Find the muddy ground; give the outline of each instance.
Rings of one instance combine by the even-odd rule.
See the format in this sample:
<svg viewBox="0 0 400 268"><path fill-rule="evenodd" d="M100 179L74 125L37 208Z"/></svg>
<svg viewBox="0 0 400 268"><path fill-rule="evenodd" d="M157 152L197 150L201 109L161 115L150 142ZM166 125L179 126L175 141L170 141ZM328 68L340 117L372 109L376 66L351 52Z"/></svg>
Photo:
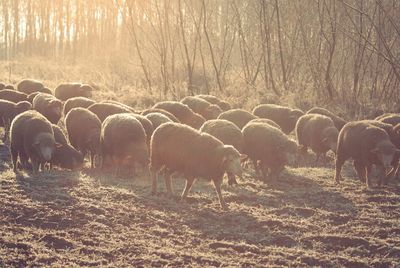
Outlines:
<svg viewBox="0 0 400 268"><path fill-rule="evenodd" d="M51 171L34 178L26 173L15 175L10 168L6 148L2 144L0 170L0 267L51 266L156 266L239 267L272 266L312 266L391 267L400 265L400 185L395 182L381 188L366 189L355 177L350 164L346 164L342 186L334 186L332 163L316 167L288 167L278 181L265 183L256 178L251 169L246 169L245 175L239 186L229 186L224 183L223 193L229 206L229 211L221 211L211 182L196 181L187 203L181 203L167 197L162 193L157 196L150 196L150 180L146 174L132 178L117 178L112 175L86 169L81 172ZM177 177L174 181L175 194L179 194L185 182ZM159 183L161 192L165 192L163 183Z"/></svg>

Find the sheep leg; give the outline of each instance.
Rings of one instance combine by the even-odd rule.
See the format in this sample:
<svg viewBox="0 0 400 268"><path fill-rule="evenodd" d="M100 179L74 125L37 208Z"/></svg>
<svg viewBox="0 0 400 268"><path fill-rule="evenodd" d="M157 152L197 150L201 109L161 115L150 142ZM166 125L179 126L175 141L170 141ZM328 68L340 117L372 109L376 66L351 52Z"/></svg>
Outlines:
<svg viewBox="0 0 400 268"><path fill-rule="evenodd" d="M322 154L318 153L316 155L316 159L314 163L314 166L317 166L319 160L321 155Z"/></svg>
<svg viewBox="0 0 400 268"><path fill-rule="evenodd" d="M227 172L228 180L228 184L230 185L234 185L234 184L238 185L238 183L235 178L235 175L229 172Z"/></svg>
<svg viewBox="0 0 400 268"><path fill-rule="evenodd" d="M215 179L213 181L215 189L216 190L220 205L222 209L226 209L228 208L227 205L224 200L222 196L221 190L222 180L222 176L221 178Z"/></svg>
<svg viewBox="0 0 400 268"><path fill-rule="evenodd" d="M367 165L366 168L366 184L368 188L371 188L372 184L371 183L371 165Z"/></svg>
<svg viewBox="0 0 400 268"><path fill-rule="evenodd" d="M183 192L182 193L181 197L181 201L184 201L186 199L189 192L195 180L194 178L187 178L186 181L185 187Z"/></svg>
<svg viewBox="0 0 400 268"><path fill-rule="evenodd" d="M11 147L11 154L12 158L13 170L15 174L17 171L17 166L18 152L14 149L16 148Z"/></svg>
<svg viewBox="0 0 400 268"><path fill-rule="evenodd" d="M95 169L94 168L95 155L93 151L90 152L90 157L91 169Z"/></svg>
<svg viewBox="0 0 400 268"><path fill-rule="evenodd" d="M171 197L173 196L172 185L171 172L167 170L165 172L165 182L167 193L167 195Z"/></svg>
<svg viewBox="0 0 400 268"><path fill-rule="evenodd" d="M378 185L379 187L383 184L381 183L385 184L387 183L387 179L386 172L385 168L383 166L379 165L378 167L377 165L378 173Z"/></svg>
<svg viewBox="0 0 400 268"><path fill-rule="evenodd" d="M37 174L39 170L40 161L36 159L31 159L32 164L33 168L33 174L36 175L37 175Z"/></svg>
<svg viewBox="0 0 400 268"><path fill-rule="evenodd" d="M362 163L358 161L354 161L353 166L354 164L354 168L361 182L365 183L366 181L366 168Z"/></svg>
<svg viewBox="0 0 400 268"><path fill-rule="evenodd" d="M253 158L252 162L255 170L256 177L259 173L259 169L258 165L257 160L255 160Z"/></svg>
<svg viewBox="0 0 400 268"><path fill-rule="evenodd" d="M339 184L340 183L341 175L341 170L344 163L345 162L344 159L337 157L335 163L335 177L334 177L336 184Z"/></svg>
<svg viewBox="0 0 400 268"><path fill-rule="evenodd" d="M155 168L150 167L150 170L152 182L152 189L151 194L153 195L157 194L157 186L158 174L157 170L153 169Z"/></svg>

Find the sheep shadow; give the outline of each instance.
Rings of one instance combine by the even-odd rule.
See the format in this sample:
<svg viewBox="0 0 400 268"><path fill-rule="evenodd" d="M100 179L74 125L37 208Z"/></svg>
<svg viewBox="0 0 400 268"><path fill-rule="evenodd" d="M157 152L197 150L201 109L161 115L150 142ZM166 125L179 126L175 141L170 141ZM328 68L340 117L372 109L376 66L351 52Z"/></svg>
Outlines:
<svg viewBox="0 0 400 268"><path fill-rule="evenodd" d="M28 206L21 204L19 208L22 214L16 219L16 223L27 226L31 226L42 229L52 229L61 230L76 226L80 226L89 220L85 215L80 213L77 209L77 201L75 197L71 195L70 191L78 184L77 174L65 171L57 171L46 171L34 176L30 173L20 172L16 174L17 190L25 197L31 200L34 205Z"/></svg>

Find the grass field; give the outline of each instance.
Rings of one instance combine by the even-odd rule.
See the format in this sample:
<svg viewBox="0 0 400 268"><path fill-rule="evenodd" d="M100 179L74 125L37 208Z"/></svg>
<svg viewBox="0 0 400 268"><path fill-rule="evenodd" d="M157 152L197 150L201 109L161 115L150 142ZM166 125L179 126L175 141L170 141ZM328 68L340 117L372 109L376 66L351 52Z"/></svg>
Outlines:
<svg viewBox="0 0 400 268"><path fill-rule="evenodd" d="M17 176L10 170L8 162L2 162L0 177L0 267L49 266L107 266L120 267L129 265L140 266L208 266L225 267L242 266L246 267L263 266L306 266L391 267L400 265L400 185L391 184L382 188L367 189L355 179L351 166L347 164L343 174L345 178L341 186L334 185L332 163L318 167L288 167L277 182L265 183L256 178L252 170L246 169L245 175L239 186L223 185L223 192L229 207L228 211L221 210L211 183L199 180L195 184L187 204L165 197L163 188L158 196L150 196L150 178L146 174L133 178L116 178L111 174L86 169L80 172L51 171L34 178L23 172ZM175 194L179 194L185 182L177 177L174 181ZM2 145L3 159L7 158L6 148Z"/></svg>

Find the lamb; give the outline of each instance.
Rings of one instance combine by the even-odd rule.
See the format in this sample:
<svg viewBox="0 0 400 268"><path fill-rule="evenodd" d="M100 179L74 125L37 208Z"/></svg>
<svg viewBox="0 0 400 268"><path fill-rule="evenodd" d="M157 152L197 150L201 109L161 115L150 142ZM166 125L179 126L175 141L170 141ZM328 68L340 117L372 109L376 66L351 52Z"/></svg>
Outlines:
<svg viewBox="0 0 400 268"><path fill-rule="evenodd" d="M149 109L147 109L141 112L142 115L146 116L150 113L158 113L163 114L163 115L168 117L172 122L180 123L179 119L176 116L169 112L163 109L159 109L151 108Z"/></svg>
<svg viewBox="0 0 400 268"><path fill-rule="evenodd" d="M278 177L280 172L288 161L287 156L288 153L295 153L297 149L296 143L288 138L281 130L265 123L248 123L242 130L244 141L243 153L247 155L252 160L257 174L258 172L258 166L257 162L259 159L263 178L265 181L268 176L274 178Z"/></svg>
<svg viewBox="0 0 400 268"><path fill-rule="evenodd" d="M279 125L284 133L288 134L294 130L297 121L300 116L304 115L304 113L297 109L293 109L289 107L281 106L273 104L261 104L254 108L252 113L256 116L263 118L271 119Z"/></svg>
<svg viewBox="0 0 400 268"><path fill-rule="evenodd" d="M210 120L205 122L199 131L202 132L207 133L220 140L226 145L230 145L234 147L238 152L242 152L243 148L243 135L240 129L236 125L229 121L221 119ZM232 173L228 173L228 184L230 185L234 184L238 184L235 177Z"/></svg>
<svg viewBox="0 0 400 268"><path fill-rule="evenodd" d="M108 158L114 159L114 163L117 168L117 175L121 166L125 166L130 163L138 162L144 165L148 165L148 149L146 141L146 133L141 123L131 114L115 114L106 118L102 125L100 140L101 148L101 154L103 161Z"/></svg>
<svg viewBox="0 0 400 268"><path fill-rule="evenodd" d="M201 126L205 121L204 117L194 112L186 105L179 102L173 101L165 101L157 103L152 107L155 108L163 109L171 113L176 116L177 119L182 123L190 126L194 128L199 129Z"/></svg>
<svg viewBox="0 0 400 268"><path fill-rule="evenodd" d="M40 92L44 87L43 83L37 80L31 79L23 79L25 80L21 80L17 85L17 90L20 92L22 92L28 95L34 92Z"/></svg>
<svg viewBox="0 0 400 268"><path fill-rule="evenodd" d="M12 120L19 114L26 111L30 110L32 107L30 103L26 101L16 103L4 100L0 100L0 126L3 126L5 130L5 134L3 138L4 142L8 136L8 134Z"/></svg>
<svg viewBox="0 0 400 268"><path fill-rule="evenodd" d="M85 97L75 97L67 100L64 104L63 109L63 111L64 117L71 109L79 107L83 108L87 108L97 102L95 102L95 101Z"/></svg>
<svg viewBox="0 0 400 268"><path fill-rule="evenodd" d="M281 127L276 123L274 121L270 119L262 118L258 118L254 119L248 122L251 123L265 123L277 128L281 130Z"/></svg>
<svg viewBox="0 0 400 268"><path fill-rule="evenodd" d="M58 85L55 90L55 96L59 99L63 101L65 101L71 98L76 97L82 97L91 98L93 89L90 85L78 83L63 83L59 85Z"/></svg>
<svg viewBox="0 0 400 268"><path fill-rule="evenodd" d="M219 119L224 119L229 121L233 123L240 129L241 129L250 121L257 118L256 116L245 110L241 109L231 109L233 110L226 111L220 114L218 118Z"/></svg>
<svg viewBox="0 0 400 268"><path fill-rule="evenodd" d="M370 175L371 167L374 163L379 171L380 175L378 185L381 185L382 181L382 177L385 177L385 169L391 166L395 155L399 153L399 151L391 141L386 131L367 122L363 121L357 121L353 122L347 123L339 133L337 150L335 168L335 178L336 183L340 183L341 173L342 166L347 159L353 158L354 162L354 167L361 181L365 181L367 186L371 188L371 180Z"/></svg>
<svg viewBox="0 0 400 268"><path fill-rule="evenodd" d="M340 131L347 122L342 118L333 113L328 110L324 108L319 107L315 107L311 109L305 114L317 114L324 115L332 119L336 128Z"/></svg>
<svg viewBox="0 0 400 268"><path fill-rule="evenodd" d="M99 153L100 147L100 142L101 122L97 115L87 109L78 107L71 109L65 118L65 124L70 142L73 147L79 151L84 155L89 151L90 155L91 168L94 168L94 159L95 155Z"/></svg>
<svg viewBox="0 0 400 268"><path fill-rule="evenodd" d="M168 117L163 114L156 112L152 113L150 113L146 115L146 118L150 120L152 123L154 130L159 126L162 124L169 122L174 122L168 118Z"/></svg>
<svg viewBox="0 0 400 268"><path fill-rule="evenodd" d="M45 93L40 93L33 98L33 103L32 105L33 109L39 112L47 118L51 123L56 124L57 124L61 117L62 113L62 107L63 105L61 101L56 98L52 95Z"/></svg>
<svg viewBox="0 0 400 268"><path fill-rule="evenodd" d="M60 146L55 149L53 156L50 161L50 170L54 165L66 169L73 170L77 170L82 167L84 159L83 155L73 147L69 143L64 133L60 127L54 124L52 124L54 135L55 140Z"/></svg>
<svg viewBox="0 0 400 268"><path fill-rule="evenodd" d="M309 146L317 156L316 163L321 155L325 155L327 151L332 150L335 154L337 145L337 140L339 132L335 125L333 120L329 117L324 115L318 114L307 114L300 117L297 122L295 130L298 144L302 152L306 153Z"/></svg>
<svg viewBox="0 0 400 268"><path fill-rule="evenodd" d="M97 115L101 122L103 122L108 116L121 113L131 113L131 110L123 107L114 103L96 103L88 107L88 110L92 112Z"/></svg>
<svg viewBox="0 0 400 268"><path fill-rule="evenodd" d="M212 104L209 102L203 99L196 97L191 96L187 96L180 101L184 104L185 104L195 112L201 115L207 120L216 119L222 111L222 110L218 105Z"/></svg>
<svg viewBox="0 0 400 268"><path fill-rule="evenodd" d="M36 111L27 111L16 116L11 125L10 132L10 148L13 166L13 171L17 173L17 161L19 156L21 162L26 168L28 165L28 158L31 162L33 167L33 173L38 174L40 164L50 161L53 155L55 148L57 145L54 138L54 134L51 123L42 115Z"/></svg>
<svg viewBox="0 0 400 268"><path fill-rule="evenodd" d="M26 101L28 100L28 95L24 93L13 90L7 89L5 89L0 91L0 99L6 100L17 103L17 102Z"/></svg>
<svg viewBox="0 0 400 268"><path fill-rule="evenodd" d="M227 206L222 196L221 187L224 173L228 172L241 177L242 171L240 160L241 155L233 146L225 145L220 141L207 133L202 133L186 125L171 122L163 124L154 131L151 141L150 164L150 168L152 180L152 192L154 195L157 191L157 176L161 170L165 167L165 181L168 194L172 196L171 178L171 174L175 172L182 172L186 180L186 185L181 197L182 201L186 198L195 179L199 177L213 181L219 200L221 207L226 210Z"/></svg>

